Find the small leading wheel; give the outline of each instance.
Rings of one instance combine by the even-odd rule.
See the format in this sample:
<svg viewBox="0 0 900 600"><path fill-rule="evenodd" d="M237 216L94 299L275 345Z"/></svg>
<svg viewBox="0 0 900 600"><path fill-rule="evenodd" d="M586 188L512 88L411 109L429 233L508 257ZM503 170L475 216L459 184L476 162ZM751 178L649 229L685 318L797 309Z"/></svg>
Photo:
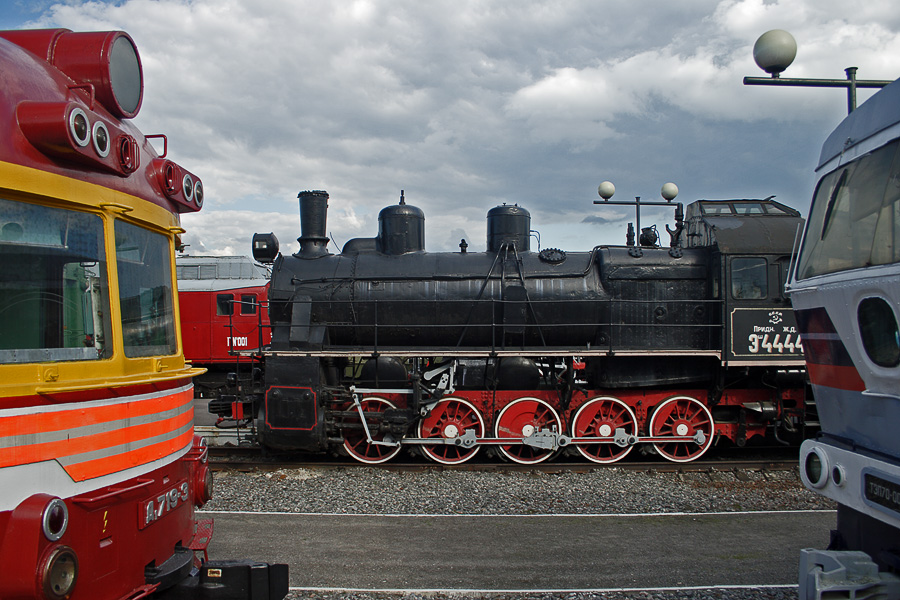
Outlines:
<svg viewBox="0 0 900 600"><path fill-rule="evenodd" d="M703 433L705 438L702 444L691 441L653 443L660 455L673 462L690 462L702 456L712 444L715 427L713 418L708 408L696 399L685 396L676 396L665 401L654 411L650 424L650 435L654 437L668 436L693 437L699 432Z"/></svg>
<svg viewBox="0 0 900 600"><path fill-rule="evenodd" d="M360 428L345 429L343 446L350 456L363 463L374 464L382 463L389 460L398 454L401 449L401 445L381 445L368 442L365 430L361 426L362 420L358 417L345 419L347 424L359 424ZM385 399L376 397L367 397L362 400L360 404L364 413L381 413L388 408L397 408L394 404ZM366 419L373 442L382 441L386 435L379 430L381 420ZM347 410L358 410L352 404Z"/></svg>
<svg viewBox="0 0 900 600"><path fill-rule="evenodd" d="M467 431L472 430L477 438L484 437L484 421L478 410L466 400L457 398L445 398L438 402L431 410L429 415L420 421L418 428L418 437L423 438L432 438L455 439L464 435ZM479 446L466 448L461 445L451 444L422 445L422 450L429 459L445 464L460 464L472 458L478 452Z"/></svg>
<svg viewBox="0 0 900 600"><path fill-rule="evenodd" d="M561 421L555 410L545 401L531 397L523 397L515 400L504 407L497 418L495 432L497 438L524 438L545 429L561 433ZM554 453L554 449L545 449L520 443L512 445L499 446L500 452L511 461L522 464L537 464L549 458Z"/></svg>
<svg viewBox="0 0 900 600"><path fill-rule="evenodd" d="M613 437L617 429L622 429L630 436L637 435L637 421L631 409L621 400L611 397L595 397L580 407L575 416L572 423L572 437ZM612 463L620 460L629 454L634 446L621 447L613 443L598 443L596 444L576 445L577 450L588 460L598 463Z"/></svg>

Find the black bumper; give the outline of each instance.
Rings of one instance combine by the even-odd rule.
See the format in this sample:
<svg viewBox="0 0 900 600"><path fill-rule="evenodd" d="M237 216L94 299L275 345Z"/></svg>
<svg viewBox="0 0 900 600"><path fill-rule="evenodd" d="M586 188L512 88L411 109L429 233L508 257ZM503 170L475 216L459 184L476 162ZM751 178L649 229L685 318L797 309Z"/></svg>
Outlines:
<svg viewBox="0 0 900 600"><path fill-rule="evenodd" d="M198 571L183 579L173 586L152 596L156 600L281 600L288 594L288 566L284 564L272 564L241 560L222 560L205 562Z"/></svg>

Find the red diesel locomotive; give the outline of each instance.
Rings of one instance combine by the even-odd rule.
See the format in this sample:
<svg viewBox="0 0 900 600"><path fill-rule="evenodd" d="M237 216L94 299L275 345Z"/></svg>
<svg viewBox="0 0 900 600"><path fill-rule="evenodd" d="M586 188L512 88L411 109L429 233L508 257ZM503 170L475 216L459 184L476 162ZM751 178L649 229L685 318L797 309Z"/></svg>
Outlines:
<svg viewBox="0 0 900 600"><path fill-rule="evenodd" d="M181 232L179 213L199 210L204 202L202 180L154 149L147 138L129 122L141 108L143 87L140 59L132 39L123 32L79 33L61 29L0 32L0 599L77 600L159 598L282 598L287 592L287 566L244 561L202 562L213 522L198 519L194 511L211 497L211 480L205 444L193 434L193 378L203 371L186 364L182 350L173 252Z"/></svg>
<svg viewBox="0 0 900 600"><path fill-rule="evenodd" d="M181 310L181 327L185 357L196 367L207 368L206 373L194 379L195 395L202 397L211 397L224 386L229 373L252 373L253 364L258 361L245 353L255 353L271 342L271 330L268 326L267 291L268 271L247 257L235 256L177 256L176 262L179 302Z"/></svg>

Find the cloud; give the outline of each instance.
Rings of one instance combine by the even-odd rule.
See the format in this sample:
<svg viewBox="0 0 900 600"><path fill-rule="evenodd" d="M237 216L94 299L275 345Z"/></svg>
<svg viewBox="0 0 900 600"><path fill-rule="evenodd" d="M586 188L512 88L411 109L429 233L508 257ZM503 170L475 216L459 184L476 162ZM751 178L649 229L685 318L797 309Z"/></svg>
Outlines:
<svg viewBox="0 0 900 600"><path fill-rule="evenodd" d="M252 230L272 230L289 246L298 235L296 194L303 189L327 189L332 196L329 225L338 241L375 235L378 211L406 192L408 201L425 210L427 249L458 251L457 231L483 232L486 210L505 201L527 207L547 246L589 247L597 242L598 222L608 217L591 204L599 181L613 179L623 197L656 196L662 182L677 181L685 203L700 197L738 197L775 194L804 210L811 190L812 163L827 132L845 113L841 91L743 87L742 76L760 74L750 54L757 35L776 27L792 30L801 48L788 76L843 77L843 66L858 65L860 78L891 79L900 73L900 17L891 2L876 0L850 10L836 0L699 0L691 3L571 0L434 0L367 0L328 2L281 0L125 0L107 1L48 3L31 25L85 30L124 29L135 38L146 74L144 104L136 123L145 133L167 133L169 156L203 178L208 197L202 213L184 219L196 246L218 252L247 253ZM471 252L483 247L484 239L468 239Z"/></svg>

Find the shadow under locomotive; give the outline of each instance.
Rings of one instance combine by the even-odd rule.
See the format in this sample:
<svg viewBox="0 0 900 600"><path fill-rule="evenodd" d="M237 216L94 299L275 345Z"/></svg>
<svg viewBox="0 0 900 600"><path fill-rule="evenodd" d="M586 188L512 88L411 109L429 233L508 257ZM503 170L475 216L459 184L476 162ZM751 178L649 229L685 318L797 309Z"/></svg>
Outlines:
<svg viewBox="0 0 900 600"><path fill-rule="evenodd" d="M328 253L326 230L327 192L301 192L301 234L298 254L281 256L273 234L253 235L254 259L273 264L268 307L273 341L261 354L265 372L211 401L210 409L226 423L255 421L258 440L266 449L338 451L368 464L388 461L406 447L440 463L455 464L471 459L484 445L508 461L536 464L564 450L601 463L619 461L638 445L677 463L695 460L723 437L740 446L758 435L797 441L811 424L801 343L783 284L800 218L799 212L771 200L696 201L686 208L675 202L675 223L669 248L658 246L654 227L643 229L637 244L630 224L626 247L598 246L587 252L567 252L553 248L531 251L530 213L520 206L502 205L489 210L487 251L469 253L464 239L458 252L425 252L423 211L402 201L381 211L377 237L350 240L339 255Z"/></svg>

